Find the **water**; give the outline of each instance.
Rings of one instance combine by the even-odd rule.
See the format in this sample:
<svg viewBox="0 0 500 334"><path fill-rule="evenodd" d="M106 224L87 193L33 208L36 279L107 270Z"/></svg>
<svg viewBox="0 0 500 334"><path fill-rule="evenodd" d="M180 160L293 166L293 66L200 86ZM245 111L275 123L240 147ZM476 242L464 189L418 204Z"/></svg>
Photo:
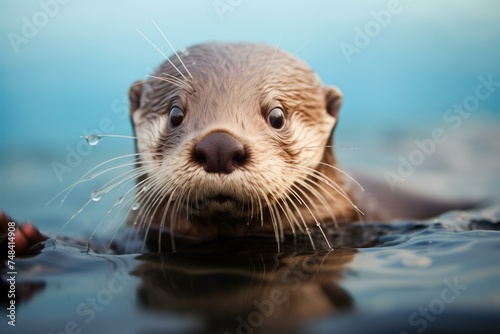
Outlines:
<svg viewBox="0 0 500 334"><path fill-rule="evenodd" d="M86 140L89 145L93 146L97 145L100 141L101 137L97 135L90 135L85 137Z"/></svg>
<svg viewBox="0 0 500 334"><path fill-rule="evenodd" d="M341 50L342 43L355 44L356 32L375 20L372 13L387 9L387 1L363 0L355 3L330 1L242 1L220 16L211 1L193 3L188 1L125 4L121 1L56 3L36 0L0 4L0 96L0 208L21 221L29 219L52 237L67 223L56 241L50 239L29 257L17 257L17 328L6 326L6 274L2 271L0 333L193 333L367 333L499 333L500 297L499 227L500 213L500 91L494 85L490 95L462 117L449 119L448 109L471 100L482 80L500 81L500 6L497 0L401 1L403 10L392 16L391 22L349 58ZM334 144L341 167L366 172L385 185L385 172L397 173L401 160L417 156L420 143L432 138L433 131L440 128L447 139L438 143L397 187L412 190L436 201L480 200L487 203L484 209L450 212L429 220L355 224L339 231L326 230L334 251L313 251L307 239L285 244L278 255L274 239L241 239L179 248L179 253L141 254L140 242L130 254L108 254L107 243L127 210L114 217L114 225L96 227L114 203L127 203L133 194L122 198L104 184L132 166L103 175L84 174L103 161L128 154L129 164L135 159L126 93L134 81L146 77L163 57L136 32L137 28L169 55L170 50L152 21L152 17L176 49L207 41L249 41L276 45L298 56L314 68L325 84L338 86L345 94ZM16 52L8 34L22 34L25 20L43 19L43 11L52 10L49 21L36 28ZM83 176L82 182L70 194L45 205L50 198ZM91 252L84 246L92 234L95 246ZM106 196L89 195L96 190ZM127 157L113 161L124 164Z"/></svg>
<svg viewBox="0 0 500 334"><path fill-rule="evenodd" d="M102 192L100 191L95 191L91 193L91 199L96 202L100 201L102 197Z"/></svg>
<svg viewBox="0 0 500 334"><path fill-rule="evenodd" d="M499 333L500 291L497 287L500 276L498 253L500 246L500 205L480 210L448 213L430 221L404 221L387 224L353 224L332 237L335 251L312 251L307 241L287 244L283 252L276 254L274 238L249 238L202 245L187 252L116 255L98 254L62 241L49 240L40 247L34 256L17 260L18 276L17 331L22 332L52 333L63 331L66 326L78 328L87 333L114 331L122 333L347 333L417 333L468 332Z"/></svg>

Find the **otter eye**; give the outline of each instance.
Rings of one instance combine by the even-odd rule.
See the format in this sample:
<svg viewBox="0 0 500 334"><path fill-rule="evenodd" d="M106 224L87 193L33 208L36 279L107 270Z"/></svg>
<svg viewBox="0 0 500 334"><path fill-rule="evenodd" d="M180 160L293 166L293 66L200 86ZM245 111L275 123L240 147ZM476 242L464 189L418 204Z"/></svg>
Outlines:
<svg viewBox="0 0 500 334"><path fill-rule="evenodd" d="M281 108L275 107L277 108L272 109L268 116L268 117L267 121L270 126L277 130L282 129L285 123L285 119L283 110Z"/></svg>
<svg viewBox="0 0 500 334"><path fill-rule="evenodd" d="M171 128L175 128L179 126L180 126L183 121L184 117L184 113L179 107L175 106L171 108L169 116L169 124Z"/></svg>

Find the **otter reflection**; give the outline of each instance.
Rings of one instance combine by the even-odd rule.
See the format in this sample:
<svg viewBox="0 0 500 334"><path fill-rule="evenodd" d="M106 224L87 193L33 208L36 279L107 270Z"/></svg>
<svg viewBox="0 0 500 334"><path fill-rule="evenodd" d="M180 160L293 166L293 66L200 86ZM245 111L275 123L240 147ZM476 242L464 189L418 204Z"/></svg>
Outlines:
<svg viewBox="0 0 500 334"><path fill-rule="evenodd" d="M337 249L333 251L298 253L243 253L177 254L168 253L158 254L144 254L136 257L143 262L130 273L140 278L142 282L138 290L138 298L142 307L149 309L184 313L198 317L205 327L203 332L218 333L256 333L269 332L276 333L297 331L301 324L340 310L348 310L354 308L354 302L350 295L339 285L345 267L354 257L357 251L350 249ZM254 248L258 245L254 239L252 243Z"/></svg>

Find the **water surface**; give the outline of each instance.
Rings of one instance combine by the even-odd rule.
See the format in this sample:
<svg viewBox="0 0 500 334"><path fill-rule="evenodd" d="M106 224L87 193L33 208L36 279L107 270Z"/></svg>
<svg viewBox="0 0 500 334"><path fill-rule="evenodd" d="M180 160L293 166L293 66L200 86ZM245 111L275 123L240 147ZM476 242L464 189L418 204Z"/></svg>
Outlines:
<svg viewBox="0 0 500 334"><path fill-rule="evenodd" d="M276 253L274 239L250 238L217 244L208 244L184 253L108 255L89 252L84 248L61 241L50 240L42 244L34 256L17 260L19 301L16 332L56 333L71 325L85 332L156 333L376 333L440 333L444 331L456 333L497 333L500 328L498 321L500 302L498 252L500 248L500 207L492 206L485 209L466 212L452 212L429 221L355 224L332 236L335 251L312 251L308 242L289 243L281 253Z"/></svg>

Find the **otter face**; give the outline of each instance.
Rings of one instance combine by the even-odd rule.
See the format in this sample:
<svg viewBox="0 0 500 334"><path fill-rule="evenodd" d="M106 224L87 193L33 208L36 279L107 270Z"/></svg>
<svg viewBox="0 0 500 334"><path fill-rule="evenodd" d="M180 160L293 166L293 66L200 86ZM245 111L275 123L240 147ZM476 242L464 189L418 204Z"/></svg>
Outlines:
<svg viewBox="0 0 500 334"><path fill-rule="evenodd" d="M341 101L340 93L332 87L324 88L312 70L299 60L286 53L267 46L248 44L203 44L188 49L162 64L149 79L134 85L130 92L131 112L140 164L139 188L147 189L146 200L152 220L166 226L182 217L186 221L230 220L263 221L265 216L270 216L274 224L282 215L300 220L293 212L299 206L320 196L314 184L329 182L318 171L321 162L333 164L333 156L325 146L329 144Z"/></svg>

